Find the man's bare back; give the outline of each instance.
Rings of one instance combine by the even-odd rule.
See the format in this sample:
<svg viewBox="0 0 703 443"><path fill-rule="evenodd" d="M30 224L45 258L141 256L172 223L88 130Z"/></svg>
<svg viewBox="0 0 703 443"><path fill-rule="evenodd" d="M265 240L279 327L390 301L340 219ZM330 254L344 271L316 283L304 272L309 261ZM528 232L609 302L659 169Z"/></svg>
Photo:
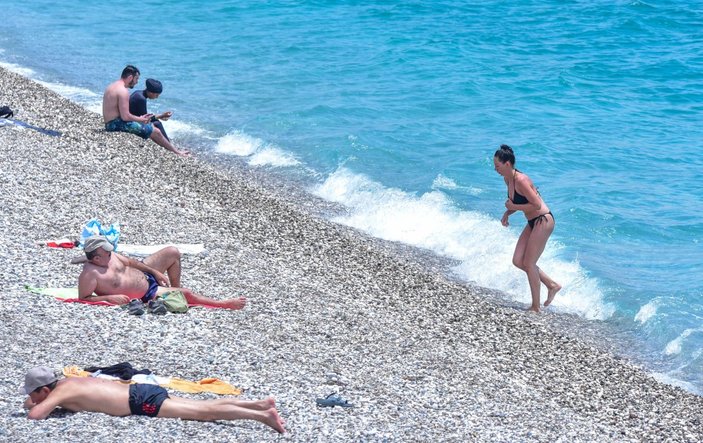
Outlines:
<svg viewBox="0 0 703 443"><path fill-rule="evenodd" d="M110 84L106 89L103 96L103 105L102 110L104 122L107 123L119 117L125 120L122 113L121 114L119 104L121 100L126 100L128 106L129 96L129 92L123 79L119 79Z"/></svg>
<svg viewBox="0 0 703 443"><path fill-rule="evenodd" d="M48 415L58 406L74 412L86 411L103 413L116 416L122 416L131 415L128 402L129 396L129 384L96 378L85 378L77 377L63 379L57 382L56 387L46 399L35 406L31 404L30 418L43 418Z"/></svg>

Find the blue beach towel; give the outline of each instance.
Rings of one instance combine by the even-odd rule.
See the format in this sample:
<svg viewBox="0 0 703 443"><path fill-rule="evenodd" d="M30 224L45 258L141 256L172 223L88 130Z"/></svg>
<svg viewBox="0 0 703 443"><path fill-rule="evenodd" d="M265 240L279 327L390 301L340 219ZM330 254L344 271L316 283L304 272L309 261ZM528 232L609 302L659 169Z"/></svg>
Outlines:
<svg viewBox="0 0 703 443"><path fill-rule="evenodd" d="M9 118L2 118L0 121L0 126L5 126L10 124L35 130L39 132L47 135L56 137L61 136L61 133L57 131L43 128L32 125L15 119Z"/></svg>

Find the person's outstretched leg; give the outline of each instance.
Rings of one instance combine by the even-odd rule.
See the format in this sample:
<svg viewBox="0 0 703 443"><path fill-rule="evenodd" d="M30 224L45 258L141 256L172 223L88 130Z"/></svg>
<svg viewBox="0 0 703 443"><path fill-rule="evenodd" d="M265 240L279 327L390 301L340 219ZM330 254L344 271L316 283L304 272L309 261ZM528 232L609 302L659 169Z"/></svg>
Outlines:
<svg viewBox="0 0 703 443"><path fill-rule="evenodd" d="M260 400L241 400L231 397L227 397L223 398L206 400L214 405L230 405L253 410L264 411L276 407L274 398L272 397ZM203 400L188 399L179 397L179 400L186 403L189 402L195 402L196 405L200 405Z"/></svg>
<svg viewBox="0 0 703 443"><path fill-rule="evenodd" d="M180 156L188 157L190 153L186 150L178 150L161 132L157 127L154 127L150 137L154 142L170 151L171 151Z"/></svg>
<svg viewBox="0 0 703 443"><path fill-rule="evenodd" d="M205 400L199 401L174 397L170 397L164 401L158 413L158 417L173 418L179 418L187 420L209 421L222 420L253 420L258 421L269 426L280 433L285 433L285 423L280 417L275 407L264 410L251 409L227 403L224 403L220 400Z"/></svg>
<svg viewBox="0 0 703 443"><path fill-rule="evenodd" d="M173 287L180 287L181 269L181 253L176 247L170 246L160 250L144 259L143 262L149 266L156 269L161 272L167 274L169 281L169 285Z"/></svg>
<svg viewBox="0 0 703 443"><path fill-rule="evenodd" d="M237 310L245 308L246 303L246 297L240 297L232 299L222 300L217 300L196 293L186 288L159 288L158 295L165 291L176 290L183 292L187 302L192 305L205 305Z"/></svg>

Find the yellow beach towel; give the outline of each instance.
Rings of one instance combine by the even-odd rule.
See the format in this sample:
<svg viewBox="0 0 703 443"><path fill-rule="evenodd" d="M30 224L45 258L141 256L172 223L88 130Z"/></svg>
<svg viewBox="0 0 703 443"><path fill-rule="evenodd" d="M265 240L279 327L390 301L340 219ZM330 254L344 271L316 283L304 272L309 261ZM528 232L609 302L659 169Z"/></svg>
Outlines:
<svg viewBox="0 0 703 443"><path fill-rule="evenodd" d="M169 384L164 386L182 392L189 392L193 393L206 392L210 392L224 395L228 394L233 395L241 395L241 390L223 381L216 378L206 378L196 382L189 381L177 378L171 378Z"/></svg>

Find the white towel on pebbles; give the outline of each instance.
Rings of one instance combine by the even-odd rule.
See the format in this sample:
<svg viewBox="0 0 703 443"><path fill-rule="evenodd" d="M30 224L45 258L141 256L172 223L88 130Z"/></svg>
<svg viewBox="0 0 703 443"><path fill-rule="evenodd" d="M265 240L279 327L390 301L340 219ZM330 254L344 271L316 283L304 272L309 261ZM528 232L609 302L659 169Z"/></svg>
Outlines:
<svg viewBox="0 0 703 443"><path fill-rule="evenodd" d="M173 244L173 243L154 245L140 245L119 243L117 249L118 252L122 253L126 253L139 256L147 256L169 246L174 246L182 253L195 255L199 254L202 255L206 255L207 251L202 243L200 244Z"/></svg>

